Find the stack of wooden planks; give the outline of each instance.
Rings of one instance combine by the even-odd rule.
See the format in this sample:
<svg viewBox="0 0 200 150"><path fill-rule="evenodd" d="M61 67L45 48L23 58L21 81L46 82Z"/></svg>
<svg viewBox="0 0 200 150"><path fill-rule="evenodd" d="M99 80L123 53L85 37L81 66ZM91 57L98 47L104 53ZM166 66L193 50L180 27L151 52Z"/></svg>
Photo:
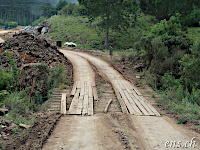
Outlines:
<svg viewBox="0 0 200 150"><path fill-rule="evenodd" d="M92 115L94 114L93 107L93 102L94 100L98 100L97 90L95 85L94 87L90 81L76 81L73 86L73 88L71 92L71 96L73 96L73 99L69 109L68 114L75 115Z"/></svg>
<svg viewBox="0 0 200 150"><path fill-rule="evenodd" d="M156 109L147 101L137 89L137 88L128 81L126 80L113 80L112 83L113 86L116 94L121 106L123 113L128 113L133 114L139 116L160 116L160 115Z"/></svg>

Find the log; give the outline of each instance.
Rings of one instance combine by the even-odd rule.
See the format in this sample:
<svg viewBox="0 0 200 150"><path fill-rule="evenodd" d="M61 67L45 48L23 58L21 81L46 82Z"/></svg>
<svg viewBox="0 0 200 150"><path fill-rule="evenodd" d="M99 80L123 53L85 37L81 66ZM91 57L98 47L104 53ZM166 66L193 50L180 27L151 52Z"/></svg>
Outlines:
<svg viewBox="0 0 200 150"><path fill-rule="evenodd" d="M61 114L67 114L66 109L66 94L63 93L62 95L61 104Z"/></svg>
<svg viewBox="0 0 200 150"><path fill-rule="evenodd" d="M107 113L109 107L112 102L112 100L111 98L106 106L105 111L104 109L104 113Z"/></svg>

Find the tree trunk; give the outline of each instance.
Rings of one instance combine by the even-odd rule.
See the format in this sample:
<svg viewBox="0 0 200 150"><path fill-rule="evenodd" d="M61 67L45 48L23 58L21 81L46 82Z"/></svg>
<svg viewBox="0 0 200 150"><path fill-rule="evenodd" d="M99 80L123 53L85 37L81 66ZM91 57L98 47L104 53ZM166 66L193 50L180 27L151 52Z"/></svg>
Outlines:
<svg viewBox="0 0 200 150"><path fill-rule="evenodd" d="M105 42L105 48L108 49L108 42L109 28L109 14L107 14L106 28Z"/></svg>
<svg viewBox="0 0 200 150"><path fill-rule="evenodd" d="M106 27L106 31L105 42L105 48L108 49L108 39L109 29L110 28Z"/></svg>
<svg viewBox="0 0 200 150"><path fill-rule="evenodd" d="M136 26L137 20L137 9L135 12L134 25L135 26ZM138 0L136 0L136 4L138 4Z"/></svg>

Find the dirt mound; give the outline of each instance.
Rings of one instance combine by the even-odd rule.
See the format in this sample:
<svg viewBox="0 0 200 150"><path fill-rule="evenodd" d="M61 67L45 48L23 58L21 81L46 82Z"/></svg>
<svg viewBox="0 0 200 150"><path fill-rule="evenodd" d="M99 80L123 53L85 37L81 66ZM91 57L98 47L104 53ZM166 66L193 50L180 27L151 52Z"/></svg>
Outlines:
<svg viewBox="0 0 200 150"><path fill-rule="evenodd" d="M2 44L0 46L1 59L0 62L3 67L7 67L11 65L10 64L11 59L14 60L15 64L19 67L20 67L24 64L31 63L37 63L44 62L50 66L51 67L57 66L55 65L59 63L64 63L67 59L58 51L56 46L52 46L47 40L41 37L35 36L33 36L26 32L21 32L17 34L14 34L9 38Z"/></svg>

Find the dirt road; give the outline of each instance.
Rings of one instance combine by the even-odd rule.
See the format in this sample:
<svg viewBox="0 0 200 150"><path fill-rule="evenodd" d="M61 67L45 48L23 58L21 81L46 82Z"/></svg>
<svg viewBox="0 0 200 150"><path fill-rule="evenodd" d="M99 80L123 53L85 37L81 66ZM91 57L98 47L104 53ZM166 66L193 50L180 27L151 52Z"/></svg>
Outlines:
<svg viewBox="0 0 200 150"><path fill-rule="evenodd" d="M151 104L147 100L147 102L141 104L149 104L148 107L156 113L151 115L143 113L145 111L141 111L142 115L132 115L130 110L135 110L127 107L126 103L124 103L124 110L126 107L128 111L125 113L123 113L123 108L121 113L97 114L92 115L94 116L65 116L61 118L61 120L48 140L44 147L44 150L71 149L75 150L82 149L92 150L105 149L109 150L111 149L115 150L128 149L160 150L169 149L200 149L199 145L200 143L200 138L199 134L193 132L180 125L177 125L174 120L166 116L157 117L158 115L156 117L157 112L153 109ZM74 65L74 70L79 70L75 72L83 72L81 65L88 61L98 69L103 75L111 83L114 88L114 90L121 89L120 85L115 83L116 79L118 80L125 80L122 75L113 68L106 62L87 54L78 52L74 52L65 50L60 50L65 56L69 58ZM122 92L126 90L129 91L134 87L136 91L139 91L134 85L129 85L130 83L125 84L132 88L128 89L123 85L124 88L120 91ZM84 62L80 63L74 62L75 61L74 57L79 57L79 60ZM142 94L138 92L138 99L142 100ZM120 104L124 101L124 97L122 95ZM87 75L89 76L93 78L95 75ZM136 100L135 97L131 97L129 101L133 98ZM128 93L132 96L132 91Z"/></svg>

